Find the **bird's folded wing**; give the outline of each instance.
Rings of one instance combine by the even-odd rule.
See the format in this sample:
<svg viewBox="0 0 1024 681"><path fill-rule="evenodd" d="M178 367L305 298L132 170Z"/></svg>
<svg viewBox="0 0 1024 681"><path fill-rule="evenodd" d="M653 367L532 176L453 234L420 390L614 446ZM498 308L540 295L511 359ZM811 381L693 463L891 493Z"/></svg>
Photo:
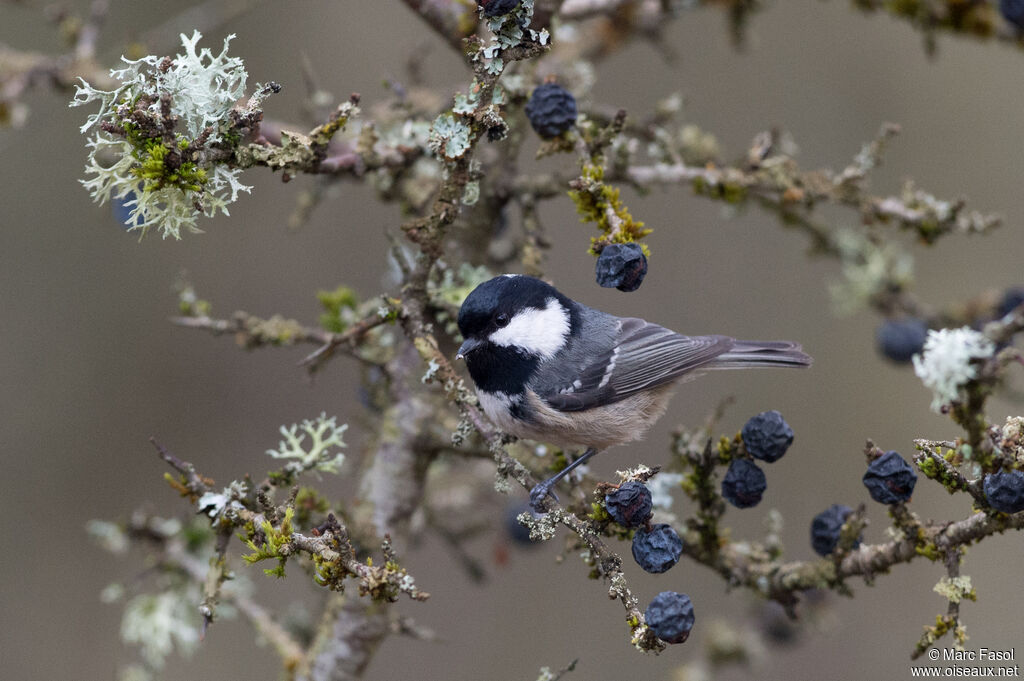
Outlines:
<svg viewBox="0 0 1024 681"><path fill-rule="evenodd" d="M616 342L612 349L596 356L582 368L569 384L538 395L554 408L563 411L579 411L618 401L638 392L670 382L690 371L708 363L731 348L734 340L725 336L708 336L690 337L681 335L641 319L628 318L623 320Z"/></svg>

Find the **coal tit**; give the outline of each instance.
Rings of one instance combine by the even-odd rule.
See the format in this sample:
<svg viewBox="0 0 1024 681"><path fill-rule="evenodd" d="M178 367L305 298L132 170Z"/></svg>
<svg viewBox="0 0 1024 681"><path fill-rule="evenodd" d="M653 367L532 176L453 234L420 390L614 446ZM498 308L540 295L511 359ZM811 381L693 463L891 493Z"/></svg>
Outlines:
<svg viewBox="0 0 1024 681"><path fill-rule="evenodd" d="M587 451L556 475L531 490L531 504L539 511L553 486L569 472L601 450L638 439L665 410L674 383L697 370L756 367L807 367L812 361L799 344L787 341L741 341L721 335L685 336L637 318L620 318L575 302L541 280L530 276L505 274L479 285L465 298L458 316L458 326L464 339L455 358L465 360L483 410L498 428L515 436L565 447L584 447Z"/></svg>

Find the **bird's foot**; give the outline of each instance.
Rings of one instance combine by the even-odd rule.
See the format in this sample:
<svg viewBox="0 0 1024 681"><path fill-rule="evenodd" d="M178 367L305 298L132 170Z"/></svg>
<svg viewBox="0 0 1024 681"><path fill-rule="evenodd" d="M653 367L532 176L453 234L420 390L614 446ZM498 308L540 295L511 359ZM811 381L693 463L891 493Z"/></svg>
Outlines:
<svg viewBox="0 0 1024 681"><path fill-rule="evenodd" d="M547 513L547 498L549 497L557 502L558 498L556 494L550 490L552 486L551 481L544 481L534 486L530 492L530 506L533 511L537 513Z"/></svg>

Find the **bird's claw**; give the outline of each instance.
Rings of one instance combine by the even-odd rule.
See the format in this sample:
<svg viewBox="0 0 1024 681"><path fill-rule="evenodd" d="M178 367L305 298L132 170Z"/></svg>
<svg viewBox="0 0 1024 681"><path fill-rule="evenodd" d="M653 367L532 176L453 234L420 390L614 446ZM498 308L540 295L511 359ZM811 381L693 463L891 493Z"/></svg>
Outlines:
<svg viewBox="0 0 1024 681"><path fill-rule="evenodd" d="M547 497L551 497L554 501L558 501L557 495L551 491L551 485L542 482L534 486L530 493L530 506L533 511L537 513L545 513L547 505L546 501Z"/></svg>

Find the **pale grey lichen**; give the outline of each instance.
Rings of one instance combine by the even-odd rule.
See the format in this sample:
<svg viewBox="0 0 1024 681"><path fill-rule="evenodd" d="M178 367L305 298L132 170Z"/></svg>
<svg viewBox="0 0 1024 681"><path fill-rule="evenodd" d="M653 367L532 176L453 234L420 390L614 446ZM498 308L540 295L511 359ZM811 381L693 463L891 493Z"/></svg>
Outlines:
<svg viewBox="0 0 1024 681"><path fill-rule="evenodd" d="M478 181L469 181L466 185L464 189L461 201L463 205L468 206L475 205L479 199L480 195L480 185Z"/></svg>
<svg viewBox="0 0 1024 681"><path fill-rule="evenodd" d="M830 293L837 312L845 314L853 313L876 296L892 290L901 290L913 281L913 258L894 243L878 244L856 230L844 229L837 232L834 244L839 253L844 281L830 285Z"/></svg>
<svg viewBox="0 0 1024 681"><path fill-rule="evenodd" d="M654 507L666 510L670 509L674 500L674 493L681 491L681 484L685 476L681 473L673 473L661 472L653 477L646 483L652 498L652 504Z"/></svg>
<svg viewBox="0 0 1024 681"><path fill-rule="evenodd" d="M120 583L114 582L107 585L100 593L100 601L106 604L111 604L120 601L124 596L126 591L124 585Z"/></svg>
<svg viewBox="0 0 1024 681"><path fill-rule="evenodd" d="M459 91L454 97L454 103L452 111L457 114L471 114L475 108L477 101L476 93L472 92L468 95Z"/></svg>
<svg viewBox="0 0 1024 681"><path fill-rule="evenodd" d="M961 400L963 387L978 375L975 361L991 357L995 349L994 344L981 333L968 327L956 329L929 330L922 353L913 357L914 370L925 386L933 391L932 411L940 412L944 406Z"/></svg>
<svg viewBox="0 0 1024 681"><path fill-rule="evenodd" d="M421 383L427 384L433 381L436 377L437 372L440 368L440 364L435 360L431 359L428 364L427 369L421 379Z"/></svg>
<svg viewBox="0 0 1024 681"><path fill-rule="evenodd" d="M956 577L943 577L932 589L952 603L958 603L965 598L973 600L975 596L975 592L969 574Z"/></svg>
<svg viewBox="0 0 1024 681"><path fill-rule="evenodd" d="M1004 454L1013 458L1020 463L1024 463L1024 417L1018 416L1008 416L1001 432L1001 436L1000 447Z"/></svg>
<svg viewBox="0 0 1024 681"><path fill-rule="evenodd" d="M499 74L504 66L500 56L501 51L518 46L527 39L545 46L551 40L547 30L536 31L522 28L530 24L534 11L534 0L522 0L514 10L503 15L488 18L484 18L492 34L490 43L471 56L475 60L482 58L490 61L486 66L489 73Z"/></svg>
<svg viewBox="0 0 1024 681"><path fill-rule="evenodd" d="M338 473L346 457L340 452L332 453L331 448L343 448L347 446L342 437L349 425L345 424L337 425L335 416L329 418L322 412L316 420L305 420L300 424L280 427L280 432L284 438L279 444L277 449L267 450L267 454L275 458L295 459L301 470L314 470L330 473ZM305 443L308 435L311 442Z"/></svg>
<svg viewBox="0 0 1024 681"><path fill-rule="evenodd" d="M199 600L198 590L193 587L137 596L126 604L121 623L121 637L126 643L139 645L144 659L153 669L162 669L166 659L176 647L180 653L188 655L193 652L199 640L199 619L193 604Z"/></svg>
<svg viewBox="0 0 1024 681"><path fill-rule="evenodd" d="M464 155L470 148L472 131L469 125L449 112L439 114L435 120L430 132L428 143L429 148L437 155L448 159L457 159Z"/></svg>
<svg viewBox="0 0 1024 681"><path fill-rule="evenodd" d="M115 554L120 554L126 552L128 548L128 539L123 529L117 524L111 522L94 519L89 521L86 525L86 531L106 550Z"/></svg>
<svg viewBox="0 0 1024 681"><path fill-rule="evenodd" d="M531 512L523 512L517 515L516 519L518 523L529 529L529 536L532 541L546 541L551 539L555 536L558 524L561 518L561 512L557 510L548 513L539 515L535 515Z"/></svg>
<svg viewBox="0 0 1024 681"><path fill-rule="evenodd" d="M150 95L154 101L148 106L154 114L160 113L160 96L166 94L171 96L171 112L185 124L191 137L196 137L208 126L215 128L211 139L218 140L220 122L236 102L244 95L247 76L242 59L227 56L227 51L234 34L226 36L221 53L215 56L209 48L196 49L202 34L196 30L191 37L179 34L186 53L177 55L166 69L161 67L162 57L150 55L137 60L122 59L127 67L110 71L113 78L124 84L110 92L95 89L81 78L70 106L79 106L96 101L100 102L100 111L88 117L80 132L85 133L105 120L111 120L128 99L133 102L141 95Z"/></svg>
<svg viewBox="0 0 1024 681"><path fill-rule="evenodd" d="M247 483L240 481L232 481L228 487L223 488L222 492L206 492L199 499L197 503L198 510L215 520L221 517L234 518L238 512L245 508L239 500L245 496L248 490Z"/></svg>
<svg viewBox="0 0 1024 681"><path fill-rule="evenodd" d="M85 171L88 179L80 180L98 204L114 199L129 210L125 225L144 234L151 228L158 228L164 237L180 238L182 230L198 233L197 217L228 213L228 205L237 200L239 193L252 190L237 179L241 171L202 158L182 159L180 166L161 172L161 162L168 154L180 152L207 131L206 144L221 142L228 125L228 113L244 94L247 75L242 60L226 54L233 35L227 37L219 55L197 45L202 36L196 30L191 37L180 35L184 52L171 59L150 55L137 60L122 59L127 66L109 72L122 85L110 91L99 90L82 79L69 106L99 103L99 111L88 116L80 131L84 134L95 131L87 144L89 151ZM173 141L140 134L137 117L139 111L163 121L169 104L170 120L175 121L174 132L165 132Z"/></svg>
<svg viewBox="0 0 1024 681"><path fill-rule="evenodd" d="M153 673L141 665L132 664L125 667L121 670L118 676L118 681L153 681Z"/></svg>

